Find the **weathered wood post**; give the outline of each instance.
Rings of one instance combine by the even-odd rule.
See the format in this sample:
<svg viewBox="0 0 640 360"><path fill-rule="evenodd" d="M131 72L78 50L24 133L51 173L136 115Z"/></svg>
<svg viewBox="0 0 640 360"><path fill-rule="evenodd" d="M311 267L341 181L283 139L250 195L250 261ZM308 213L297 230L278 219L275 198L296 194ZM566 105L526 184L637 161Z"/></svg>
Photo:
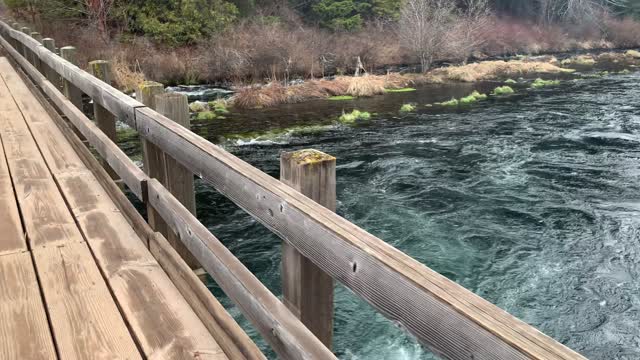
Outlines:
<svg viewBox="0 0 640 360"><path fill-rule="evenodd" d="M42 67L45 72L45 76L51 83L59 89L62 89L61 82L61 78L57 72L45 63L41 63ZM44 47L50 51L55 53L56 46L55 45L55 40L51 38L44 38L41 42Z"/></svg>
<svg viewBox="0 0 640 360"><path fill-rule="evenodd" d="M30 61L31 59L31 57L29 53L30 52L29 48L26 45L22 45L21 48L23 57L28 60ZM22 27L21 30L24 34L29 35L30 35L31 31L29 27Z"/></svg>
<svg viewBox="0 0 640 360"><path fill-rule="evenodd" d="M156 178L160 183L165 184L167 180L165 166L165 160L164 153L154 144L141 138L143 149L143 158L144 170L147 175L152 178ZM164 87L161 83L147 81L139 85L136 91L136 99L151 109L156 109L156 95L164 93ZM149 205L147 205L148 221L150 225L154 230L163 234L167 239L169 236L169 227L159 214Z"/></svg>
<svg viewBox="0 0 640 360"><path fill-rule="evenodd" d="M331 277L302 255L292 246L285 241L282 245L282 265L283 299L288 308L330 349L332 348L334 283ZM303 150L294 152L282 154L280 164L280 180L331 211L336 211L336 158L316 150Z"/></svg>
<svg viewBox="0 0 640 360"><path fill-rule="evenodd" d="M113 142L117 142L116 125L116 120L114 115L101 105L94 99L94 117L97 125ZM99 60L89 62L90 73L97 78L110 85L112 81L111 68L109 61ZM113 179L118 179L117 175L105 161L103 161L103 165Z"/></svg>
<svg viewBox="0 0 640 360"><path fill-rule="evenodd" d="M44 73L43 69L42 64L36 52L32 51L31 52L31 57L30 61L42 75ZM30 36L41 44L42 44L42 35L38 32L31 32Z"/></svg>
<svg viewBox="0 0 640 360"><path fill-rule="evenodd" d="M82 91L79 89L69 81L63 78L63 93L78 109L83 110ZM78 65L76 54L76 48L72 46L67 46L60 49L60 56L64 59L75 65Z"/></svg>
<svg viewBox="0 0 640 360"><path fill-rule="evenodd" d="M192 214L196 215L196 206L194 184L194 174L173 158L165 153L166 184L164 184L167 188ZM186 128L190 130L190 116L187 96L183 94L173 93L166 93L155 96L156 111ZM202 267L173 231L169 231L169 235L168 239L170 243L192 269L196 270Z"/></svg>

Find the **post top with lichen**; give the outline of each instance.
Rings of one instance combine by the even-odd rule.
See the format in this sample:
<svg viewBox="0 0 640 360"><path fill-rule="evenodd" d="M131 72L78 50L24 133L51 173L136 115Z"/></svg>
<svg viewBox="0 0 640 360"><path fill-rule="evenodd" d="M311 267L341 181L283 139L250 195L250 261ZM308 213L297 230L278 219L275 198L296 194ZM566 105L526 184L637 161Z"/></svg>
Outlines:
<svg viewBox="0 0 640 360"><path fill-rule="evenodd" d="M297 164L300 165L305 165L318 163L328 161L335 161L336 159L335 157L314 149L304 149L298 151L292 152L288 154L289 158Z"/></svg>

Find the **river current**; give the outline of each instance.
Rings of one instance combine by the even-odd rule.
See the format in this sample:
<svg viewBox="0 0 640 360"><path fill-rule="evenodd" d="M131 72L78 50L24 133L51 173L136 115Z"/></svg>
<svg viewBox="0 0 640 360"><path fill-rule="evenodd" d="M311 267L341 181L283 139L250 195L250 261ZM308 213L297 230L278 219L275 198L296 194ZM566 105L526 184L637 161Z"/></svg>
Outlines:
<svg viewBox="0 0 640 360"><path fill-rule="evenodd" d="M420 106L417 112L403 115L397 111L403 102L423 104L496 86L488 84L425 88L412 93L387 95L347 102L323 101L241 113L232 113L216 123L196 123L193 130L220 143L220 132L241 126L250 130L311 123L329 125L320 131L283 134L266 139L223 141L227 150L276 178L279 173L279 153L310 147L337 156L338 213L435 270L588 357L594 359L640 359L640 107L640 76L635 73L563 82L560 86L533 90L520 88L515 96L481 102L463 110L434 111ZM197 184L198 216L271 291L280 296L280 240L236 206L202 182ZM429 352L341 285L336 285L335 352L342 359L431 359ZM354 108L375 112L371 120L352 126L330 125L340 113ZM270 357L274 354L212 281L209 286Z"/></svg>

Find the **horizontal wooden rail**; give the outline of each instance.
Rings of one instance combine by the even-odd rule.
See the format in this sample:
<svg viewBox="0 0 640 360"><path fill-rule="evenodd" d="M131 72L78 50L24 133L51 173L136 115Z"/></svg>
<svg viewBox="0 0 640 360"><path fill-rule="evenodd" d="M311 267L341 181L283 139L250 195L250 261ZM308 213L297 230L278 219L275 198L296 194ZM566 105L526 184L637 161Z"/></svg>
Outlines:
<svg viewBox="0 0 640 360"><path fill-rule="evenodd" d="M126 108L127 112L133 109L133 120L129 119L143 138L151 142L205 180L287 242L315 264L368 302L388 318L412 334L435 353L451 359L584 359L580 355L492 304L439 274L388 244L215 145L148 108L115 103L109 108L105 99L97 98L111 111ZM163 214L181 236L181 239L201 262L214 262L215 237L202 231L198 224L186 220L176 209L180 206L173 202L151 181L149 201L163 210ZM62 66L61 76L80 88L101 88L95 94L110 93L113 88L98 84L80 75L76 67ZM39 48L39 57L54 69L60 69L59 58ZM211 263L206 270L218 270ZM120 102L119 97L113 96L110 101ZM18 35L13 38L20 41L24 38ZM11 34L18 33L8 27Z"/></svg>
<svg viewBox="0 0 640 360"><path fill-rule="evenodd" d="M102 156L141 200L151 202L154 207L160 207L163 215L171 216L167 221L177 233L186 234L184 227L177 227L184 222L199 236L186 239L181 237L199 261L206 261L205 268L250 321L254 324L280 357L287 359L335 359L334 355L297 318L236 258L200 223L194 215L183 207L178 200L155 179L150 179L90 120L83 114L52 84L30 63L11 47L7 41L0 37L0 43L21 65L33 80L95 148L98 153ZM147 183L153 184L154 200L148 199ZM206 250L194 251L193 246L205 246ZM157 239L149 239L155 243L154 251L158 250Z"/></svg>

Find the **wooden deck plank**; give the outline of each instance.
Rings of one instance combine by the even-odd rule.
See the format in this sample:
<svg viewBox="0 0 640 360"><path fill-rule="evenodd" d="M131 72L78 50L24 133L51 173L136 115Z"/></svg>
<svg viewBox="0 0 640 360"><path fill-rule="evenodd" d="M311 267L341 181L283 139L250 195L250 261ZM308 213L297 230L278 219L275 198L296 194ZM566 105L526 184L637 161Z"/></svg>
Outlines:
<svg viewBox="0 0 640 360"><path fill-rule="evenodd" d="M19 107L25 114L25 118L48 166L57 182L97 261L133 333L146 357L150 359L196 358L201 359L226 359L224 352L154 258L94 176L85 166L59 129L24 83L11 81L6 84L13 94ZM35 111L45 115L28 115Z"/></svg>
<svg viewBox="0 0 640 360"><path fill-rule="evenodd" d="M28 219L24 224L28 240L32 248L40 246L84 241L47 167L18 107L14 103L14 108L0 112L0 130L6 158L13 182L17 199L23 218ZM0 94L11 94L3 78L9 71L3 66L0 70ZM6 64L6 59L0 59L0 65ZM0 96L5 99L9 96ZM11 81L19 81L18 78Z"/></svg>
<svg viewBox="0 0 640 360"><path fill-rule="evenodd" d="M25 359L40 360L57 359L48 322L38 285L31 257L29 252L22 252L0 256L0 340L0 359L11 360L20 360Z"/></svg>
<svg viewBox="0 0 640 360"><path fill-rule="evenodd" d="M137 235L133 229L120 213L92 173L83 172L56 175L63 193L66 194L68 202L96 257L126 318L144 353L151 359L188 358L209 359L225 359L226 357L219 346Z"/></svg>
<svg viewBox="0 0 640 360"><path fill-rule="evenodd" d="M81 233L42 155L22 114L28 114L33 111L44 111L33 104L28 104L0 113L3 125L0 129L0 134L3 138L12 181L15 185L20 209L31 246L37 272L50 318L55 341L62 359L90 359L101 358L140 359L140 354L99 270L98 266ZM26 86L4 59L0 59L0 94L14 94L14 100L19 98L12 91L14 87ZM21 92L20 96L33 96ZM56 164L76 163L64 161Z"/></svg>
<svg viewBox="0 0 640 360"><path fill-rule="evenodd" d="M0 233L3 236L0 240L0 255L18 252L22 252L27 250L26 241L23 234L22 226L9 171L4 152L1 137L0 140L0 209L4 209L0 213Z"/></svg>
<svg viewBox="0 0 640 360"><path fill-rule="evenodd" d="M141 359L139 353L114 302L103 280L86 243L73 243L65 245L42 247L33 251L36 267L43 289L46 305L49 310L54 335L61 359Z"/></svg>

